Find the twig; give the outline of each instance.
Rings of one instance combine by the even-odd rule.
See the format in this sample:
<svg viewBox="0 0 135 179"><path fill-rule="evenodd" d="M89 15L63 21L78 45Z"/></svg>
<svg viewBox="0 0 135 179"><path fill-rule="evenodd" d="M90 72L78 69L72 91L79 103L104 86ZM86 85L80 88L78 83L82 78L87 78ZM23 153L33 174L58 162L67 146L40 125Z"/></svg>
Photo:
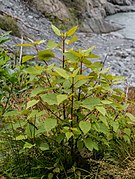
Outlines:
<svg viewBox="0 0 135 179"><path fill-rule="evenodd" d="M20 50L20 55L19 60L19 64L22 65L22 53L23 47L21 45ZM21 37L21 44L23 44L23 34Z"/></svg>

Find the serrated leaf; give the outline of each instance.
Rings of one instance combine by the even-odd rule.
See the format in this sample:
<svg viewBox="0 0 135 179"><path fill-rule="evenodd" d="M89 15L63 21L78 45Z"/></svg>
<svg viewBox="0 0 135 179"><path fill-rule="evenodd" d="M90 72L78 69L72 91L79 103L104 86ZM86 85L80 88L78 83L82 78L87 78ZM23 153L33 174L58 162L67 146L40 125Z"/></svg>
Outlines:
<svg viewBox="0 0 135 179"><path fill-rule="evenodd" d="M23 56L22 59L22 63L24 63L34 58L34 56Z"/></svg>
<svg viewBox="0 0 135 179"><path fill-rule="evenodd" d="M47 46L49 49L53 49L57 47L58 45L58 44L50 40L49 41L47 44Z"/></svg>
<svg viewBox="0 0 135 179"><path fill-rule="evenodd" d="M102 106L96 106L96 109L104 116L105 116L107 112L106 113L106 109Z"/></svg>
<svg viewBox="0 0 135 179"><path fill-rule="evenodd" d="M66 135L67 141L73 136L73 133L71 132L66 132L65 135Z"/></svg>
<svg viewBox="0 0 135 179"><path fill-rule="evenodd" d="M70 78L69 77L69 76L65 70L61 68L55 67L54 66L54 70L62 77L66 79Z"/></svg>
<svg viewBox="0 0 135 179"><path fill-rule="evenodd" d="M38 57L40 61L49 60L50 58L54 58L55 56L53 52L49 50L43 50L38 52Z"/></svg>
<svg viewBox="0 0 135 179"><path fill-rule="evenodd" d="M57 99L58 105L64 101L68 98L68 96L64 94L59 94L61 95L57 95Z"/></svg>
<svg viewBox="0 0 135 179"><path fill-rule="evenodd" d="M58 104L57 99L57 94L42 94L44 95L40 95L40 96L45 103L46 101L49 105L53 105L56 104L57 105Z"/></svg>
<svg viewBox="0 0 135 179"><path fill-rule="evenodd" d="M44 123L46 132L48 132L55 128L57 125L57 120L54 118L47 118Z"/></svg>
<svg viewBox="0 0 135 179"><path fill-rule="evenodd" d="M73 35L76 31L78 27L79 26L76 26L72 28L66 33L66 37L67 35L68 37Z"/></svg>
<svg viewBox="0 0 135 179"><path fill-rule="evenodd" d="M40 150L44 151L49 150L49 145L46 143L41 143L39 149L40 147Z"/></svg>
<svg viewBox="0 0 135 179"><path fill-rule="evenodd" d="M135 116L134 116L130 113L126 113L126 116L129 117L130 120L134 122L135 122Z"/></svg>
<svg viewBox="0 0 135 179"><path fill-rule="evenodd" d="M87 148L91 151L93 151L93 149L98 150L99 150L97 143L91 140L93 139L89 138L86 138L88 139L84 139L84 143Z"/></svg>
<svg viewBox="0 0 135 179"><path fill-rule="evenodd" d="M32 107L40 101L38 100L32 99L34 100L29 101L27 104L27 108L26 109L30 108L31 107Z"/></svg>
<svg viewBox="0 0 135 179"><path fill-rule="evenodd" d="M91 123L87 121L80 121L79 126L83 133L86 134L90 131L91 127Z"/></svg>
<svg viewBox="0 0 135 179"><path fill-rule="evenodd" d="M60 31L57 27L52 24L51 26L53 30L56 35L61 36L61 32Z"/></svg>

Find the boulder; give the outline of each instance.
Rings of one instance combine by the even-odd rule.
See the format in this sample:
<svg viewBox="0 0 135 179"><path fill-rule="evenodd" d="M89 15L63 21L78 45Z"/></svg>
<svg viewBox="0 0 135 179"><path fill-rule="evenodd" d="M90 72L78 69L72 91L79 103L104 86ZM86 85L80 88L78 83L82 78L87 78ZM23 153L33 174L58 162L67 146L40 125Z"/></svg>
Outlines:
<svg viewBox="0 0 135 179"><path fill-rule="evenodd" d="M49 16L55 16L62 20L66 19L64 18L69 18L71 17L68 9L65 5L65 4L58 0L39 0L41 1L37 0L33 0L29 1L29 4L33 6L39 11L43 14Z"/></svg>

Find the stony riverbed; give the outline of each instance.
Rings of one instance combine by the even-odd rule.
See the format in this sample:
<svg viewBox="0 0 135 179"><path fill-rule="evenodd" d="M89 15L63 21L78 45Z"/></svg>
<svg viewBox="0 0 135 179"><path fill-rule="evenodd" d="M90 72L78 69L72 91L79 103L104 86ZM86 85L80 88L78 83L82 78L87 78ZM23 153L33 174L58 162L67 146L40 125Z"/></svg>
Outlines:
<svg viewBox="0 0 135 179"><path fill-rule="evenodd" d="M100 56L100 59L102 62L107 54L108 58L107 56L106 66L108 66L109 67L111 72L115 75L124 75L127 79L128 84L134 86L135 86L135 40L129 39L124 38L120 33L116 32L114 32L106 34L99 34L101 35L96 34L80 32L81 33L78 32L77 34L79 38L78 42L76 43L76 47L83 48L87 48L93 45L96 45L94 52ZM17 17L17 22L22 29L23 29L22 34L24 34L26 38L27 37L34 39L32 40L43 39L47 40L50 39L58 42L59 40L54 34L51 29L51 23L42 15L41 14L28 9L21 3L17 0L13 1L14 0L8 0L7 4L9 6L5 6L7 0L2 1L0 0L1 6L2 11L7 12L13 16ZM16 43L20 43L20 39L16 37L11 36L11 41L7 43L7 48L10 49L14 47ZM30 53L34 53L33 49L32 51L31 49ZM0 30L0 34L4 31ZM27 50L26 53L28 53Z"/></svg>

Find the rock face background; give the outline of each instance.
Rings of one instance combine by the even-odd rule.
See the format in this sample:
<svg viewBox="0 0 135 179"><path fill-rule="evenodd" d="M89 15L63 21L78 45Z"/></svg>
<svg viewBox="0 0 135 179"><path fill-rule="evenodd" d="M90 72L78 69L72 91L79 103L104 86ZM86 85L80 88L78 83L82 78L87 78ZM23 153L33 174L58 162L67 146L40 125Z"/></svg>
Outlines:
<svg viewBox="0 0 135 179"><path fill-rule="evenodd" d="M121 28L121 26L120 25L112 24L111 23L104 20L104 19L107 15L111 15L120 12L124 12L131 11L135 10L135 9L131 7L133 0L39 0L25 0L30 7L34 7L35 8L43 14L47 16L54 16L61 20L65 21L65 20L77 18L81 21L81 30L89 32L94 32L98 33L102 32L104 33L108 32L115 31Z"/></svg>
<svg viewBox="0 0 135 179"><path fill-rule="evenodd" d="M72 23L72 25L76 23L79 24L80 30L87 32L105 33L118 30L118 29L123 28L119 25L117 25L107 21L105 19L106 16L114 14L120 12L135 11L135 8L132 7L133 0L8 0L10 1L4 0L0 0L0 20L2 19L3 13L3 12L8 14L6 15L11 15L13 19L15 16L13 15L19 16L22 20L26 22L26 20L23 15L27 10L28 14L34 11L39 14L49 18L50 19L52 19L57 23L56 21L61 21L62 24L65 23L69 24ZM24 13L19 11L22 11L23 8ZM35 14L31 15L35 17ZM0 28L2 28L1 24Z"/></svg>
<svg viewBox="0 0 135 179"><path fill-rule="evenodd" d="M51 15L55 18L53 20L60 19L61 23L66 22L67 19L74 19L74 22L80 23L79 27L81 26L80 30L82 30L76 34L79 36L79 41L75 44L77 48L88 48L93 45L96 45L95 53L101 56L100 61L104 61L105 56L108 54L108 57L106 63L107 67L109 66L111 72L115 75L123 75L127 77L127 81L132 85L135 86L135 40L130 40L124 39L119 33L110 31L117 31L121 26L117 25L105 20L106 16L120 12L135 11L134 6L133 8L132 4L135 0L0 0L0 34L11 30L12 32L11 40L4 46L11 51L15 49L19 52L20 49L16 49L15 43L16 44L21 42L21 37L23 34L24 41L29 39L38 40L45 39L46 41L49 39L59 43L59 40L54 34L51 29L51 23L49 19ZM23 48L23 53L28 54L33 54L35 53L34 49L27 49ZM100 33L100 31L107 34L93 34L92 32ZM44 48L44 45L39 48ZM107 32L112 32L108 34Z"/></svg>

